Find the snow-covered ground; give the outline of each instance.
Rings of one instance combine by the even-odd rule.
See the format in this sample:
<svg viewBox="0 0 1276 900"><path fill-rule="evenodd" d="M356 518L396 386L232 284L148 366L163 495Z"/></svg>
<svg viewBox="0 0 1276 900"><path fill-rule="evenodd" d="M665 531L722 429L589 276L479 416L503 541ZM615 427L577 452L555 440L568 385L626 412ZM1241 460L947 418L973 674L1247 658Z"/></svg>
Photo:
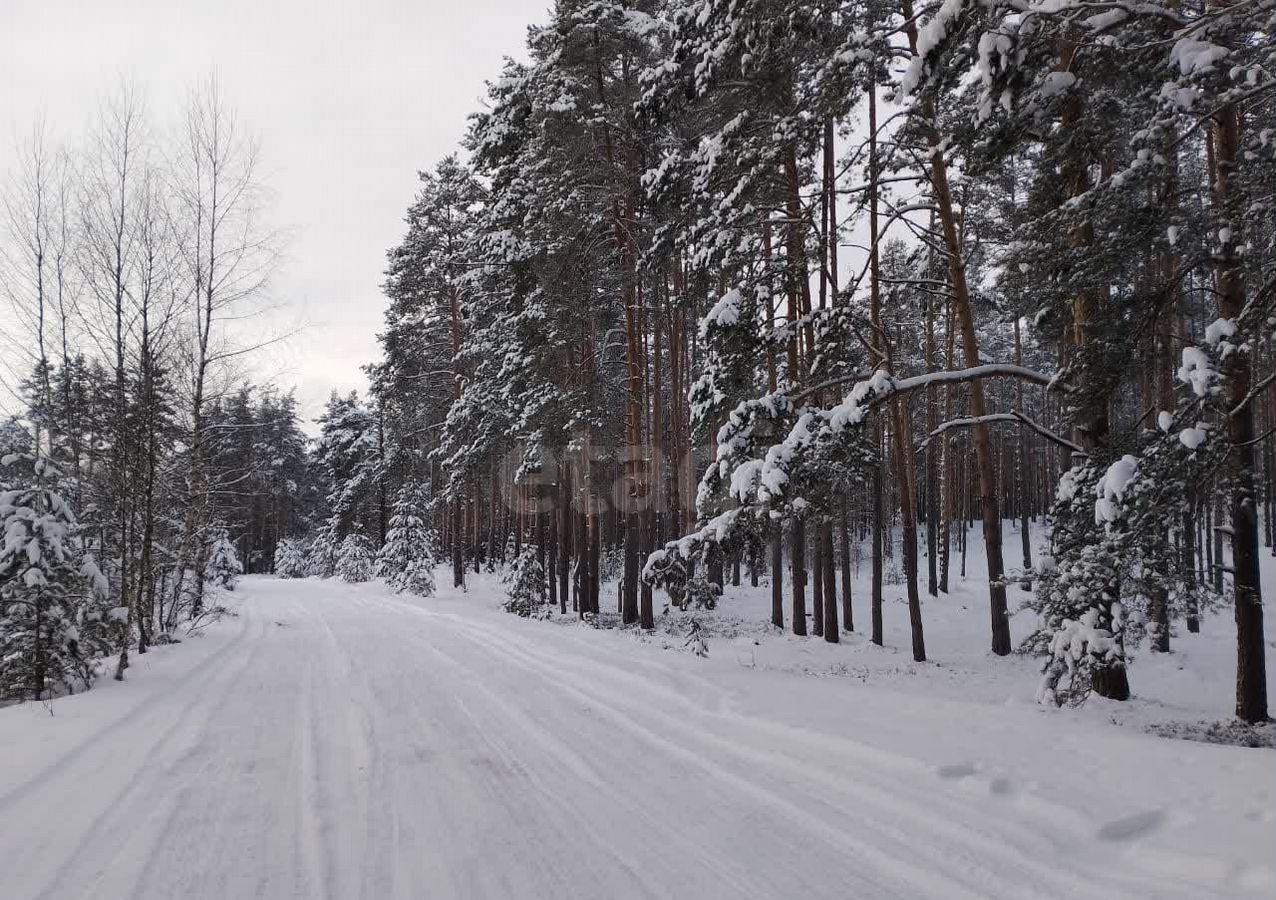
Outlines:
<svg viewBox="0 0 1276 900"><path fill-rule="evenodd" d="M654 637L521 619L499 612L496 581L478 578L468 593L407 602L375 584L249 578L231 598L237 614L178 646L160 648L136 660L127 683L102 682L89 694L0 710L0 898L361 898L1218 897L1271 896L1276 884L1270 850L1276 845L1276 753L1168 739L1109 723L1109 716L1226 715L1229 671L1207 673L1226 642L1226 616L1211 617L1202 635L1181 640L1170 658L1136 663L1134 714L1094 704L1079 713L1046 711L1031 703L1033 671L1029 660L993 660L982 651L985 612L973 593L926 604L932 662L916 667L903 650L875 648L854 636L839 646L772 635L750 621L765 592L729 594L705 660L682 650L676 624ZM1168 700L1176 667L1184 691L1201 679L1198 706L1180 710ZM888 610L888 638L903 649L905 608L896 602Z"/></svg>
<svg viewBox="0 0 1276 900"><path fill-rule="evenodd" d="M695 614L709 633L711 655L727 654L744 666L824 676L838 676L897 691L998 705L1035 705L1041 660L1020 654L998 659L991 654L987 570L979 524L969 532L965 577L960 576L960 552L954 547L949 593L933 598L926 595L926 562L923 549L920 571L927 663L913 663L906 596L897 563L887 562L887 583L884 587L884 647L869 643L870 564L867 546L861 546L852 579L856 634L842 634L840 645L828 645L818 639L777 635L769 623L771 603L769 582L750 588L746 571L741 572L741 587L727 586L719 611ZM1201 633L1189 634L1181 620L1173 623L1170 655L1152 654L1146 643L1131 650L1130 681L1133 700L1122 703L1091 697L1082 709L1057 711L1055 715L1141 729L1230 720L1235 706L1235 628L1231 608L1225 605L1203 616ZM1022 607L1032 595L1016 585L1008 589L1013 643L1016 647L1037 628L1036 614ZM1010 573L1024 571L1018 522L1003 522L1005 565ZM1276 558L1264 547L1260 553L1264 598L1276 598ZM1273 657L1268 666L1268 695L1276 704L1276 661ZM1044 537L1033 530L1033 561L1041 559ZM671 621L666 627L671 634L686 631L684 621ZM610 611L617 607L614 585L608 594ZM1268 636L1273 634L1276 624L1266 622ZM789 614L786 584L786 628ZM812 603L808 586L808 616ZM665 644L682 646L671 638Z"/></svg>

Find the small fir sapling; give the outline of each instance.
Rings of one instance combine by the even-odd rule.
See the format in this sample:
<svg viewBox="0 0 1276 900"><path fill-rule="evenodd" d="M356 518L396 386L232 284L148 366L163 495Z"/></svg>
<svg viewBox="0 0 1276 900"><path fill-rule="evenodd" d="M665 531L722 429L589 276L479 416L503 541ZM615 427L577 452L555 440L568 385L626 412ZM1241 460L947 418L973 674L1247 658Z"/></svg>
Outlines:
<svg viewBox="0 0 1276 900"><path fill-rule="evenodd" d="M507 599L504 605L505 610L520 616L542 618L549 614L549 608L546 602L546 585L545 574L540 562L538 552L534 546L525 546L515 562L507 591Z"/></svg>
<svg viewBox="0 0 1276 900"><path fill-rule="evenodd" d="M371 580L374 572L375 552L371 542L359 532L353 532L344 538L339 548L336 566L336 574L348 583L359 583Z"/></svg>

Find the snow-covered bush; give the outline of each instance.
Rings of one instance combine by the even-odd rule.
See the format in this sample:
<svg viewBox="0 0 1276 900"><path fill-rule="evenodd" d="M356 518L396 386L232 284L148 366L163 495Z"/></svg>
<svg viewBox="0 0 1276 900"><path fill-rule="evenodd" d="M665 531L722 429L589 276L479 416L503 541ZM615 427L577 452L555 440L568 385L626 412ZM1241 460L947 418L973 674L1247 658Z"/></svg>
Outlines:
<svg viewBox="0 0 1276 900"><path fill-rule="evenodd" d="M715 608L722 594L722 587L711 581L704 573L705 553L698 561L700 566L694 566L686 559L676 554L670 554L668 559L662 562L662 568L657 582L664 586L672 606L685 610L694 608L711 610Z"/></svg>
<svg viewBox="0 0 1276 900"><path fill-rule="evenodd" d="M274 557L273 572L278 577L288 579L305 577L308 573L308 567L305 549L298 540L282 539L277 544Z"/></svg>
<svg viewBox="0 0 1276 900"><path fill-rule="evenodd" d="M225 530L221 529L217 535L210 552L204 575L207 582L233 592L238 577L244 572L236 547Z"/></svg>
<svg viewBox="0 0 1276 900"><path fill-rule="evenodd" d="M686 587L682 605L683 609L700 609L711 610L715 609L722 594L722 587L704 577L698 575L688 580Z"/></svg>
<svg viewBox="0 0 1276 900"><path fill-rule="evenodd" d="M1063 474L1052 514L1052 556L1049 564L1039 567L1032 606L1041 616L1041 628L1026 641L1025 648L1044 656L1043 673L1037 696L1040 702L1075 705L1083 702L1092 690L1115 699L1127 699L1129 691L1125 669L1124 618L1120 600L1122 572L1117 546L1106 530L1107 515L1115 516L1122 493L1108 489L1104 468L1087 462Z"/></svg>
<svg viewBox="0 0 1276 900"><path fill-rule="evenodd" d="M536 547L528 545L524 547L514 564L507 592L507 598L503 608L507 611L523 617L545 617L550 610L546 604L547 589L544 570L540 562Z"/></svg>
<svg viewBox="0 0 1276 900"><path fill-rule="evenodd" d="M370 581L374 573L375 551L369 539L360 533L355 532L346 536L339 548L336 564L336 574L349 584Z"/></svg>
<svg viewBox="0 0 1276 900"><path fill-rule="evenodd" d="M388 583L395 592L406 592L419 596L431 597L435 593L434 564L432 560L423 559L410 562L405 570L395 575Z"/></svg>
<svg viewBox="0 0 1276 900"><path fill-rule="evenodd" d="M0 658L0 698L38 698L87 684L92 676L91 659L108 649L111 618L105 604L110 587L90 556L78 561L72 539L77 520L60 494L38 485L0 490ZM53 473L42 459L34 462L38 483ZM10 455L4 459L10 465L19 461Z"/></svg>
<svg viewBox="0 0 1276 900"><path fill-rule="evenodd" d="M395 593L405 591L423 596L431 596L434 592L433 568L435 564L431 535L426 523L425 512L428 501L422 488L413 482L400 489L396 497L385 544L377 554L376 573L387 579L387 583Z"/></svg>
<svg viewBox="0 0 1276 900"><path fill-rule="evenodd" d="M1031 607L1041 613L1041 625L1024 647L1045 657L1038 699L1045 703L1077 705L1092 691L1115 700L1129 697L1128 654L1147 635L1154 650L1169 650L1169 624L1175 615L1185 615L1190 623L1215 601L1196 577L1195 563L1170 541L1170 529L1180 525L1190 509L1192 486L1222 465L1218 447L1181 440L1179 424L1197 417L1192 403L1158 416L1156 429L1143 431L1133 453L1096 453L1061 476L1052 513L1050 564L1039 568Z"/></svg>
<svg viewBox="0 0 1276 900"><path fill-rule="evenodd" d="M329 579L335 574L338 560L339 544L336 534L336 521L330 518L319 530L309 548L306 559L306 574Z"/></svg>

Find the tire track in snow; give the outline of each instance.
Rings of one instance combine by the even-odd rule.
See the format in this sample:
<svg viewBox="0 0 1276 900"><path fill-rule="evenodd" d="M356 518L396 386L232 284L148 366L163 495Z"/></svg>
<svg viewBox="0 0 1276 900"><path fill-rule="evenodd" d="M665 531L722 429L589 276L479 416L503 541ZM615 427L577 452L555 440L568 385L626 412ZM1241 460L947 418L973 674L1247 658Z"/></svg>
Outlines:
<svg viewBox="0 0 1276 900"><path fill-rule="evenodd" d="M923 870L916 856L910 857L907 836L897 832L885 835L893 846L886 847L881 840L871 841L867 835L880 838L885 819L875 823L878 830L865 829L853 834L810 812L792 801L744 776L706 760L722 758L712 753L695 753L666 736L670 731L658 730L637 721L643 715L659 720L686 741L712 744L714 750L750 756L762 764L755 770L760 773L780 760L752 751L746 753L726 741L706 741L679 722L640 708L629 698L562 680L560 671L533 662L506 642L501 649L511 656L522 659L525 670L542 676L559 690L593 704L602 716L659 752L699 769L704 775L756 800L791 825L805 830L811 838L827 845L832 851L867 861L893 881L911 885L911 895L974 899L984 897L980 886L954 880L952 867L935 864L934 860ZM491 635L469 633L468 626L459 630L481 647Z"/></svg>
<svg viewBox="0 0 1276 900"><path fill-rule="evenodd" d="M0 808L7 808L43 786L50 775L64 773L67 767L78 763L91 751L100 751L103 741L117 736L127 728L134 732L144 730L150 719L162 717L164 711L157 705L151 703L153 691L139 692L136 702L122 710L115 720L77 742L57 756L42 769L0 796ZM175 680L164 685L165 693L178 693L207 670L213 667L238 648L247 635L249 620L243 616L237 616L236 621L240 622L240 628L216 649L209 652ZM140 664L136 657L133 666L135 670Z"/></svg>
<svg viewBox="0 0 1276 900"><path fill-rule="evenodd" d="M217 845L227 826L226 815L215 815L214 811L227 812L228 804L225 800L205 807L197 803L197 795L209 787L238 777L239 773L230 771L211 736L213 727L225 710L246 702L240 687L258 681L255 663L268 654L265 636L270 626L260 621L242 664L229 675L211 703L194 722L197 727L187 748L154 769L159 774L159 783L151 785L151 793L135 800L134 809L146 809L146 802L154 803L151 813L164 816L161 824L145 829L133 827L126 846L149 838L130 890L111 892L134 898L153 896L159 898L188 892L192 884L203 880L209 867L209 848ZM212 829L200 829L196 852L179 855L171 845L174 841L191 835L191 823L186 820L195 808L212 823ZM168 871L175 871L180 879L178 885L164 887L157 892L155 886ZM204 700L215 692L203 693L193 707L204 706ZM125 811L120 818L134 821L139 813ZM178 784L175 792L162 790L170 782Z"/></svg>
<svg viewBox="0 0 1276 900"><path fill-rule="evenodd" d="M994 798L969 791L984 777L960 767L945 781L933 765L837 736L742 713L727 701L738 694L676 662L640 652L621 656L595 634L527 625L483 612L462 616L403 603L369 585L249 581L242 616L219 627L219 642L157 690L148 686L93 733L40 768L41 785L11 790L0 824L0 849L22 865L0 870L2 900L74 897L384 900L548 896L566 900L685 897L709 898L1096 897L1216 895L1222 876L1207 888L1142 873L1132 843L1099 846L1085 817L1027 793ZM1062 811L1072 816L1061 837L1043 833L1043 821ZM85 814L84 826L46 813L44 804ZM1080 859L1080 872L1060 869Z"/></svg>
<svg viewBox="0 0 1276 900"><path fill-rule="evenodd" d="M633 796L618 791L595 767L602 768L602 755L591 756L558 739L551 729L539 724L505 700L495 691L473 678L474 672L428 640L417 640L417 644L430 651L453 670L471 675L456 692L466 690L481 697L481 705L492 708L508 737L503 741L496 737L491 729L484 728L467 703L461 705L480 738L512 767L518 768L538 794L538 804L553 807L563 820L579 828L583 824L589 824L591 836L605 824L595 816L589 823L582 823L580 819L590 815L588 804L575 805L561 795L561 789L547 783L537 772L542 768L562 767L569 781L609 800L616 811L624 811L643 827L626 826L625 831L630 843L643 841L646 834L659 834L669 828L668 815L654 815L650 809L634 802ZM719 883L729 885L732 897L744 898L774 896L758 891L756 885L740 872L738 865L702 851L697 842L683 847L693 853ZM618 846L593 839L593 844L632 878L635 886L651 897L666 896L643 874L642 853L637 850L622 855ZM511 746L509 738L521 735L549 753L539 766L523 764L520 750ZM667 848L647 842L652 856L668 858ZM510 723L515 726L516 734L508 735Z"/></svg>
<svg viewBox="0 0 1276 900"><path fill-rule="evenodd" d="M587 871L570 861L565 866L537 855L523 862L530 871L540 869L555 896L617 896L612 886L617 872L628 876L622 896L668 897L668 887L651 886L651 876L642 872L641 860L668 859L670 850L655 837L669 831L670 821L651 818L615 791L563 743L519 714L482 681L482 675L448 655L419 632L422 619L387 616L385 604L374 605L398 641L412 649L401 668L422 668L421 650L433 661L428 668L431 694L443 693L463 718L465 746L491 752L479 755L463 774L481 784L484 804L495 803L504 808L506 818L533 834L565 834L583 859L591 860ZM722 883L733 885L732 897L776 896L757 892L736 866L714 871L721 861L709 856L700 856L706 883L716 877L720 896ZM605 820L593 815L598 793L616 798ZM608 882L591 891L587 880L598 868L610 873ZM495 896L524 896L531 888L525 885L500 887ZM397 628L395 622L411 622L411 629ZM456 849L445 845L444 852L450 856ZM469 896L467 891L458 887L456 895ZM612 833L608 841L601 837L609 828ZM473 815L486 814L475 808Z"/></svg>
<svg viewBox="0 0 1276 900"><path fill-rule="evenodd" d="M970 804L956 810L963 823L950 825L934 809L935 800L943 798L941 785L928 785L920 802L902 803L900 796L875 789L864 779L849 780L823 768L813 775L809 766L799 766L783 755L756 748L751 740L747 745L723 740L704 730L691 731L655 704L638 704L631 693L619 693L587 682L587 676L605 677L616 671L607 663L582 669L564 656L537 656L526 643L452 617L451 625L480 646L499 646L502 652L518 659L562 689L594 700L606 714L623 709L629 716L615 715L617 723L657 744L669 742L660 733L672 731L709 746L719 755L729 754L753 764L755 771L781 769L802 780L816 780L815 790L806 798L811 806L840 817L842 810L827 803L821 795L833 790L859 803L874 805L881 816L875 820L876 829L894 839L899 850L894 858L901 863L921 845L934 852L932 845L890 824L892 818L908 818L910 826L942 837L946 849L955 844L962 852L954 858L935 860L936 872L955 872L957 867L984 871L981 880L967 882L974 896L1005 879L1007 871L1017 871L1022 879L1014 889L1042 891L1038 896L1059 896L1059 886L1091 896L1127 897L1127 889L1108 886L1039 856L1027 858L1003 848L999 842L1009 839L1006 829L972 836L969 832ZM796 817L823 840L829 840L828 824L799 809ZM784 798L766 791L779 808L792 807ZM562 670L574 668L581 678L568 683ZM661 699L688 705L687 699L671 694ZM861 761L872 764L878 752L870 749ZM705 766L706 774L723 777L721 770ZM989 869L987 858L995 857L1001 865ZM630 685L647 693L657 690L645 685ZM637 724L640 715L657 727ZM931 778L934 768L917 764ZM737 715L733 717L742 725L749 720ZM697 716L708 712L696 707ZM1139 881L1146 888L1146 878Z"/></svg>
<svg viewBox="0 0 1276 900"><path fill-rule="evenodd" d="M89 766L57 773L55 777L63 793L61 800L40 796L41 806L54 805L66 809L78 809L81 814L73 820L71 851L58 862L44 889L36 896L41 900L60 900L63 883L73 878L83 882L83 868L91 866L95 885L109 876L119 876L119 870L110 871L111 858L123 856L122 850L133 845L145 832L135 826L148 801L156 802L146 794L153 772L151 767L164 759L165 752L180 740L192 743L167 766L170 773L199 743L200 727L207 722L209 711L203 701L217 693L223 682L232 682L242 675L259 643L243 640L251 627L247 622L235 641L191 670L178 683L184 688L190 686L195 676L218 662L212 676L197 686L186 700L182 713L152 739L137 747L136 736L146 734L149 721L163 715L159 707L148 712L126 735L116 722L107 732L122 745L96 755ZM47 859L49 846L57 846L54 836L32 833L27 844L19 843L15 857L27 860L28 867ZM123 764L129 766L129 775L107 794L94 796L92 787L100 782L111 783L105 774L117 775ZM101 840L102 833L127 835L122 846L106 847ZM47 818L34 814L23 816L20 809L13 811L14 820L48 822ZM227 664L234 653L239 656L234 669ZM65 843L68 835L60 830L57 838ZM87 759L83 753L76 753L76 762ZM58 819L50 823L59 826L69 824ZM86 810L84 806L90 799L94 806Z"/></svg>
<svg viewBox="0 0 1276 900"><path fill-rule="evenodd" d="M315 807L315 796L319 788L315 780L317 770L314 728L313 709L317 703L314 670L316 664L313 656L306 656L302 678L301 699L294 724L294 745L291 757L294 775L292 816L293 820L294 876L304 887L305 895L320 900L328 900L327 880L319 875L324 868L319 829Z"/></svg>
<svg viewBox="0 0 1276 900"><path fill-rule="evenodd" d="M804 828L810 836L839 852L849 852L853 855L874 856L890 874L892 882L914 882L913 891L898 891L887 886L888 882L878 880L872 885L876 896L915 896L919 885L932 889L930 895L975 897L977 893L955 894L955 885L940 873L933 873L929 881L920 880L915 862L902 855L889 855L879 847L869 845L846 835L829 836L826 824L809 816L794 804L756 785L750 780L706 766L701 758L682 749L656 733L640 728L635 732L632 725L624 721L623 716L598 701L563 684L552 676L560 674L551 670L548 695L560 693L575 697L591 710L602 710L603 716L611 718L646 741L653 748L727 782L742 794L762 801L765 807ZM722 861L702 856L701 861L727 873L738 871L739 858L727 855ZM800 873L789 870L779 885L761 896L774 896L795 878L800 879ZM599 758L606 759L605 754L616 749L613 737L609 744L606 738L598 744ZM491 654L492 647L485 645L485 633L472 641L478 648ZM650 817L654 823L666 818L663 827L668 828L667 818L658 807ZM523 670L544 676L544 671L532 669L524 665ZM631 810L638 807L622 798L622 804ZM867 873L856 873L856 880L867 880ZM494 666L489 665L482 671L490 677ZM779 841L789 837L783 831L776 836ZM631 794L628 801L638 800L638 794ZM777 849L777 856L784 857L784 851Z"/></svg>
<svg viewBox="0 0 1276 900"><path fill-rule="evenodd" d="M630 888L640 888L641 895L654 898L665 896L646 887L637 874L637 864L631 853L620 853L620 848L595 841L582 826L579 811L560 801L541 778L545 760L554 759L552 752L541 760L528 762L526 750L536 743L514 749L482 724L489 716L475 712L488 709L486 687L473 681L472 674L429 644L396 626L400 619L385 615L382 608L380 617L397 642L397 655L378 658L377 663L392 670L401 661L400 669L422 669L422 650L434 664L429 667L428 696L441 699L456 718L446 726L456 740L460 765L471 790L467 791L470 815L508 820L508 827L534 835L580 835L591 842L590 859L599 864L598 853L610 861L603 868L613 867L631 873ZM554 870L555 860L537 851L522 861L528 883L552 883L557 896L593 897L608 894L581 889L581 872L563 868ZM400 699L382 686L376 697L376 722L401 721L407 716L411 726L419 728L425 723L412 721L408 709L386 707L386 699ZM452 894L430 883L430 896L468 896L482 886L454 881ZM443 862L465 852L442 835L438 842L426 842L439 850ZM526 885L496 885L490 889L498 896L524 895L529 889ZM577 777L572 780L591 789L601 786L590 772L586 782ZM502 734L509 727L502 714L499 718ZM449 808L457 798L443 797L444 806ZM413 744L397 735L403 745ZM640 895L631 889L625 895ZM494 805L503 811L497 816ZM412 783L405 778L404 788Z"/></svg>

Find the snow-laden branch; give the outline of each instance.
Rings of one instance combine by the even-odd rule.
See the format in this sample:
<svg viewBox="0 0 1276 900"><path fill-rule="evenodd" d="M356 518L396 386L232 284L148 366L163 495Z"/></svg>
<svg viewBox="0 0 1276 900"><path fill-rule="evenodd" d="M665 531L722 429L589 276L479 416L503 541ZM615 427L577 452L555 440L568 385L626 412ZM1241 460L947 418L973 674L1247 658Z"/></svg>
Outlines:
<svg viewBox="0 0 1276 900"><path fill-rule="evenodd" d="M863 372L823 382L802 391L792 397L794 405L818 391L853 382L858 386L873 384L873 394L862 400L870 406L876 405L891 396L907 393L933 385L968 382L996 377L1012 377L1049 387L1067 390L1061 383L1056 384L1054 377L1028 368L1011 364L986 364L965 369L935 372L899 379L877 373L866 377Z"/></svg>
<svg viewBox="0 0 1276 900"><path fill-rule="evenodd" d="M917 448L917 452L924 450L931 440L947 431L959 428L972 427L979 424L1005 422L1020 424L1029 428L1042 437L1076 454L1086 455L1086 451L1078 445L1019 412L990 414L977 417L965 417L946 421L930 432Z"/></svg>
<svg viewBox="0 0 1276 900"><path fill-rule="evenodd" d="M736 507L715 516L694 532L667 542L664 547L651 553L642 570L641 577L646 583L656 585L667 585L685 576L684 563L699 555L706 546L719 544L729 539L735 529L741 510Z"/></svg>
<svg viewBox="0 0 1276 900"><path fill-rule="evenodd" d="M935 385L968 382L997 377L1012 377L1047 386L1058 386L1053 377L1021 366L1006 364L987 364L968 368L897 378L882 368L856 382L840 402L827 409L809 409L801 414L783 440L770 446L763 454L739 452L750 426L751 417L743 415L752 404L746 404L719 431L717 457L701 481L701 493L714 480L727 485L731 497L739 506L717 515L693 533L669 542L650 556L642 577L650 583L661 583L678 576L680 562L696 557L706 545L719 544L729 540L743 511L772 511L790 500L791 477L800 460L814 445L862 424L874 408L892 398ZM1080 448L1030 421L1024 423L1050 438L1080 453ZM768 405L782 399L789 408L810 391L796 395L793 401L770 395L765 400ZM827 382L817 388L833 386Z"/></svg>
<svg viewBox="0 0 1276 900"><path fill-rule="evenodd" d="M966 382L995 377L1012 377L1049 387L1054 385L1054 377L1022 366L1010 364L984 364L964 369L935 372L894 380L893 393L897 394L910 392L931 385Z"/></svg>
<svg viewBox="0 0 1276 900"><path fill-rule="evenodd" d="M1276 371L1263 379L1256 385L1253 386L1236 406L1229 412L1229 416L1235 416L1242 412L1247 406L1270 386L1276 382Z"/></svg>

